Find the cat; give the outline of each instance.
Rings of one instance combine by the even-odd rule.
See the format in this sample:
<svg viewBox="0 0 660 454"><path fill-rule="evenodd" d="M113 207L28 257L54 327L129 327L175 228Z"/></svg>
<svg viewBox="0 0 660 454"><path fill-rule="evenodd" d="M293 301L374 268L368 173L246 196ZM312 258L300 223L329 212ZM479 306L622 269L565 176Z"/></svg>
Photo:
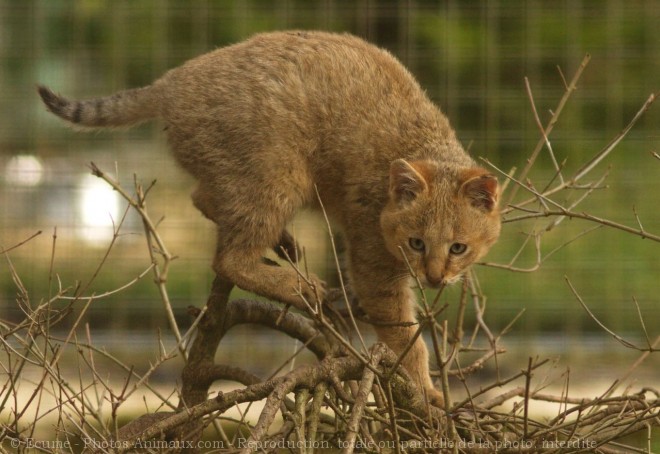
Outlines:
<svg viewBox="0 0 660 454"><path fill-rule="evenodd" d="M158 117L165 123L167 137L178 163L200 181L192 197L195 206L217 225L218 237L213 269L221 277L246 290L301 308L324 299L324 283L314 276L302 286L298 275L289 267L271 266L261 258L267 248L295 252L295 244L285 228L300 208L322 206L347 240L349 274L359 303L372 322L379 338L396 353L402 353L417 333L415 294L412 287L411 271L425 286L436 287L454 282L497 241L500 230L498 179L475 163L463 149L446 117L428 98L412 75L388 52L348 34L299 31L258 34L245 41L201 55L168 72L147 87L126 90L107 97L78 101L69 100L40 85L38 91L49 111L79 127L98 128L130 126ZM442 396L431 381L426 344L419 335L401 363L424 390L433 405L442 405Z"/></svg>

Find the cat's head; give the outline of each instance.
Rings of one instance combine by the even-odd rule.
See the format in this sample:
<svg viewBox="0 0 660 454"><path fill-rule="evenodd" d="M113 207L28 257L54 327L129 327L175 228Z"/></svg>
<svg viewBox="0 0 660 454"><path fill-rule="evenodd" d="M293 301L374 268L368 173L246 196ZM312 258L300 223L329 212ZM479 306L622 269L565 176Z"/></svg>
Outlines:
<svg viewBox="0 0 660 454"><path fill-rule="evenodd" d="M497 179L484 169L477 167L444 167L436 162L424 160L409 162L399 158L391 164L390 173L389 200L381 215L381 225L387 249L396 257L405 262L404 254L413 270L423 283L432 287L455 282L470 265L484 256L497 239L500 232L500 217L498 207L499 189Z"/></svg>

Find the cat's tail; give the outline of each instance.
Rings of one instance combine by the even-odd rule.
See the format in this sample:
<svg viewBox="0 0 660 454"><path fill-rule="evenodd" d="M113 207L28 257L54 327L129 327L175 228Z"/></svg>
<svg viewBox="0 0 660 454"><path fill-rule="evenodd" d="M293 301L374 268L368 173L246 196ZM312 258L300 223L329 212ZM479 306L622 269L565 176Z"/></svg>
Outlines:
<svg viewBox="0 0 660 454"><path fill-rule="evenodd" d="M84 100L70 100L55 93L48 88L41 85L37 87L40 96L50 112L77 126L91 128L114 127L126 127L135 125L151 119L158 115L158 100L153 86L121 91L106 97Z"/></svg>

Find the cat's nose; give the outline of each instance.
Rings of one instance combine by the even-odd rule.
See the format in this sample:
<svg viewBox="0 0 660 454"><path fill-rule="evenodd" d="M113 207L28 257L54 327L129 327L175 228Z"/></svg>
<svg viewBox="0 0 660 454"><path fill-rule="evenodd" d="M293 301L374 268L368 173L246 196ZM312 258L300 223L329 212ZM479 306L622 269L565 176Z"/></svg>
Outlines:
<svg viewBox="0 0 660 454"><path fill-rule="evenodd" d="M434 288L438 288L439 287L443 284L444 280L444 276L443 274L439 274L427 273L426 276L426 280L429 285Z"/></svg>
<svg viewBox="0 0 660 454"><path fill-rule="evenodd" d="M424 269L425 273L425 277L427 282L431 287L436 288L440 287L445 280L445 260L441 257L433 256L429 256L426 261Z"/></svg>

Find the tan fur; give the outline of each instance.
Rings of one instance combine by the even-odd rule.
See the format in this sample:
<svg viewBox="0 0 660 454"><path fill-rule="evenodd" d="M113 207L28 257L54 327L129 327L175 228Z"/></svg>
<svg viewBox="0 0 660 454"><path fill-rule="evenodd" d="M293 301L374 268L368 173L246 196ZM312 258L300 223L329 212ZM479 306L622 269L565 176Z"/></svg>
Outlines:
<svg viewBox="0 0 660 454"><path fill-rule="evenodd" d="M351 278L360 303L374 323L379 338L397 352L403 351L418 327L391 325L415 320L415 300L405 256L419 279L432 286L453 282L496 241L500 230L496 179L478 167L463 150L445 116L432 104L407 70L389 53L352 36L315 32L284 32L258 35L246 41L202 55L170 71L152 85L95 100L69 101L40 86L40 95L53 113L83 127L125 126L159 116L165 123L170 144L179 163L200 181L193 197L194 205L219 226L214 271L243 288L299 307L303 306L294 289L299 286L296 274L286 267L269 266L261 258L265 249L282 244L292 251L296 248L284 228L299 208L316 205L315 184L328 214L343 230L348 243ZM427 349L420 336L403 362L437 405L442 402L429 377ZM303 294L313 302L324 286L315 277L316 289L305 288ZM463 243L468 248L460 254L450 252L460 250Z"/></svg>

